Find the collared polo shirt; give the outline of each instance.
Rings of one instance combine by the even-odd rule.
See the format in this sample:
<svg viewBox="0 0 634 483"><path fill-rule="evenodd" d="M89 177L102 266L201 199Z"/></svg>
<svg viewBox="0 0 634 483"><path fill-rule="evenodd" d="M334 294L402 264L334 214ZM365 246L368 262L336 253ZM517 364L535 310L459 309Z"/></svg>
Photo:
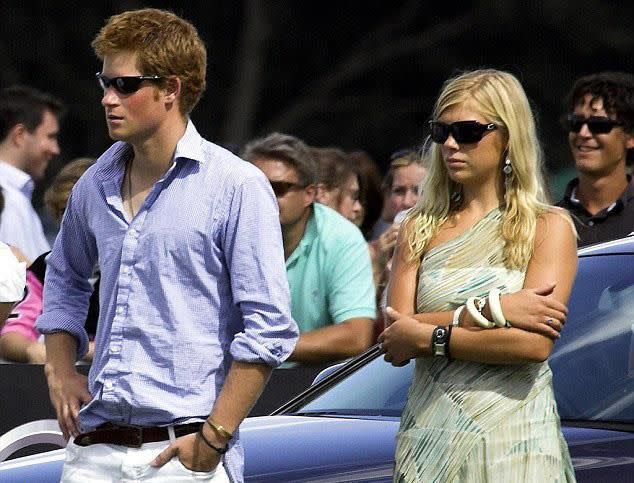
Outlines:
<svg viewBox="0 0 634 483"><path fill-rule="evenodd" d="M315 202L302 239L286 262L286 267L291 295L291 313L300 328L300 332L307 332L329 325L342 323L352 318L376 318L375 293L371 264L368 247L359 229L353 224L338 213L324 205Z"/></svg>
<svg viewBox="0 0 634 483"><path fill-rule="evenodd" d="M628 175L628 185L622 194L609 206L594 215L590 214L581 203L576 195L579 182L577 177L568 183L563 199L557 205L568 210L573 220L579 236L578 246L581 247L624 237L634 232L634 187Z"/></svg>
<svg viewBox="0 0 634 483"><path fill-rule="evenodd" d="M28 174L6 162L0 161L0 184L2 188L5 201L5 206L0 218L0 241L18 247L29 259L34 260L41 254L50 250L49 244L44 234L41 222L31 202L34 186L33 180Z"/></svg>

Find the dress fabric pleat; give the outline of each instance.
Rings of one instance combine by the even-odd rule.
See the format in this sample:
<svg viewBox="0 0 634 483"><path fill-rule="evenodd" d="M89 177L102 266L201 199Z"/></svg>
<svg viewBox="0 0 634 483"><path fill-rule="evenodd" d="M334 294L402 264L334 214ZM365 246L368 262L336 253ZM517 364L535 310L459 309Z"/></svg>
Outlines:
<svg viewBox="0 0 634 483"><path fill-rule="evenodd" d="M497 365L437 358L418 358L397 438L395 482L491 482L575 482L575 477L567 446L562 434L552 386L552 374L547 362L509 365ZM419 277L416 303L418 312L434 312L452 310L465 303L467 298L473 296L486 296L491 288L498 287L505 294L522 289L525 271L506 269L503 263L503 241L500 235L501 212L496 208L462 235L428 251L422 261Z"/></svg>

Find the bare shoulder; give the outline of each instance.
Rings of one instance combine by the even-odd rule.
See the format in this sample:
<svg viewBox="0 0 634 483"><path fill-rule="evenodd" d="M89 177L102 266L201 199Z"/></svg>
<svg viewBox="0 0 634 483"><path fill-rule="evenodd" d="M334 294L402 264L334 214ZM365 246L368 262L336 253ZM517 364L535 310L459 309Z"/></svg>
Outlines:
<svg viewBox="0 0 634 483"><path fill-rule="evenodd" d="M396 245L396 251L400 259L407 264L411 263L412 248L410 242L415 233L416 225L415 217L408 216L401 224L399 230Z"/></svg>
<svg viewBox="0 0 634 483"><path fill-rule="evenodd" d="M537 220L535 239L535 249L568 246L574 245L575 250L577 237L575 228L569 213L564 209L557 207L549 207L548 211L539 216Z"/></svg>

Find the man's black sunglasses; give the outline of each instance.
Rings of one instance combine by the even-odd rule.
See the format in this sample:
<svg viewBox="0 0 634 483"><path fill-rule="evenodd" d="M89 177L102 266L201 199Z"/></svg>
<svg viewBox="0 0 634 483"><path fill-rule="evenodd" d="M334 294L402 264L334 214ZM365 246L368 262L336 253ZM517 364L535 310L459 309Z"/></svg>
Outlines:
<svg viewBox="0 0 634 483"><path fill-rule="evenodd" d="M294 190L305 188L305 186L297 183L288 182L280 181L270 181L273 190L276 197L282 197L286 195L289 191Z"/></svg>
<svg viewBox="0 0 634 483"><path fill-rule="evenodd" d="M139 90L143 81L154 81L152 82L160 81L163 77L155 75L147 76L149 75L141 76L122 76L110 78L104 75L99 71L96 75L97 80L101 88L104 90L111 86L118 92L125 95L131 94Z"/></svg>
<svg viewBox="0 0 634 483"><path fill-rule="evenodd" d="M568 131L575 133L579 133L581 130L584 124L587 124L589 130L594 134L608 134L614 127L622 125L622 123L611 119L605 116L591 116L587 118L578 114L568 114L564 121L564 125Z"/></svg>
<svg viewBox="0 0 634 483"><path fill-rule="evenodd" d="M497 129L497 125L493 123L483 124L474 120L460 121L448 124L437 121L429 121L430 131L430 136L433 142L440 144L445 143L450 134L457 143L477 143L488 133Z"/></svg>

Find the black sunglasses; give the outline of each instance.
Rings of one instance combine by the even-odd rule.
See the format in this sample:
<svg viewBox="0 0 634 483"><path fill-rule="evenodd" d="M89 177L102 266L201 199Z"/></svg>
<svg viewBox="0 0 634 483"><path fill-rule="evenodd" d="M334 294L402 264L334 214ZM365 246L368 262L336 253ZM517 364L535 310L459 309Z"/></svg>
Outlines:
<svg viewBox="0 0 634 483"><path fill-rule="evenodd" d="M297 183L288 182L280 181L270 181L274 194L278 197L282 197L286 195L289 191L294 190L305 188L305 186Z"/></svg>
<svg viewBox="0 0 634 483"><path fill-rule="evenodd" d="M611 119L605 116L591 116L587 118L578 114L568 114L564 122L564 125L568 131L575 133L579 133L581 130L584 124L587 124L589 130L594 134L608 134L614 127L622 125L622 123Z"/></svg>
<svg viewBox="0 0 634 483"><path fill-rule="evenodd" d="M147 76L122 76L110 78L104 75L99 71L96 75L97 80L101 88L104 90L111 86L118 92L125 95L131 94L139 90L143 81L158 81L162 79L162 77L157 75Z"/></svg>
<svg viewBox="0 0 634 483"><path fill-rule="evenodd" d="M448 124L437 121L429 121L430 131L430 136L433 142L440 144L445 143L451 133L451 135L457 143L477 143L489 132L495 130L499 127L493 123L483 124L474 120L460 121Z"/></svg>

